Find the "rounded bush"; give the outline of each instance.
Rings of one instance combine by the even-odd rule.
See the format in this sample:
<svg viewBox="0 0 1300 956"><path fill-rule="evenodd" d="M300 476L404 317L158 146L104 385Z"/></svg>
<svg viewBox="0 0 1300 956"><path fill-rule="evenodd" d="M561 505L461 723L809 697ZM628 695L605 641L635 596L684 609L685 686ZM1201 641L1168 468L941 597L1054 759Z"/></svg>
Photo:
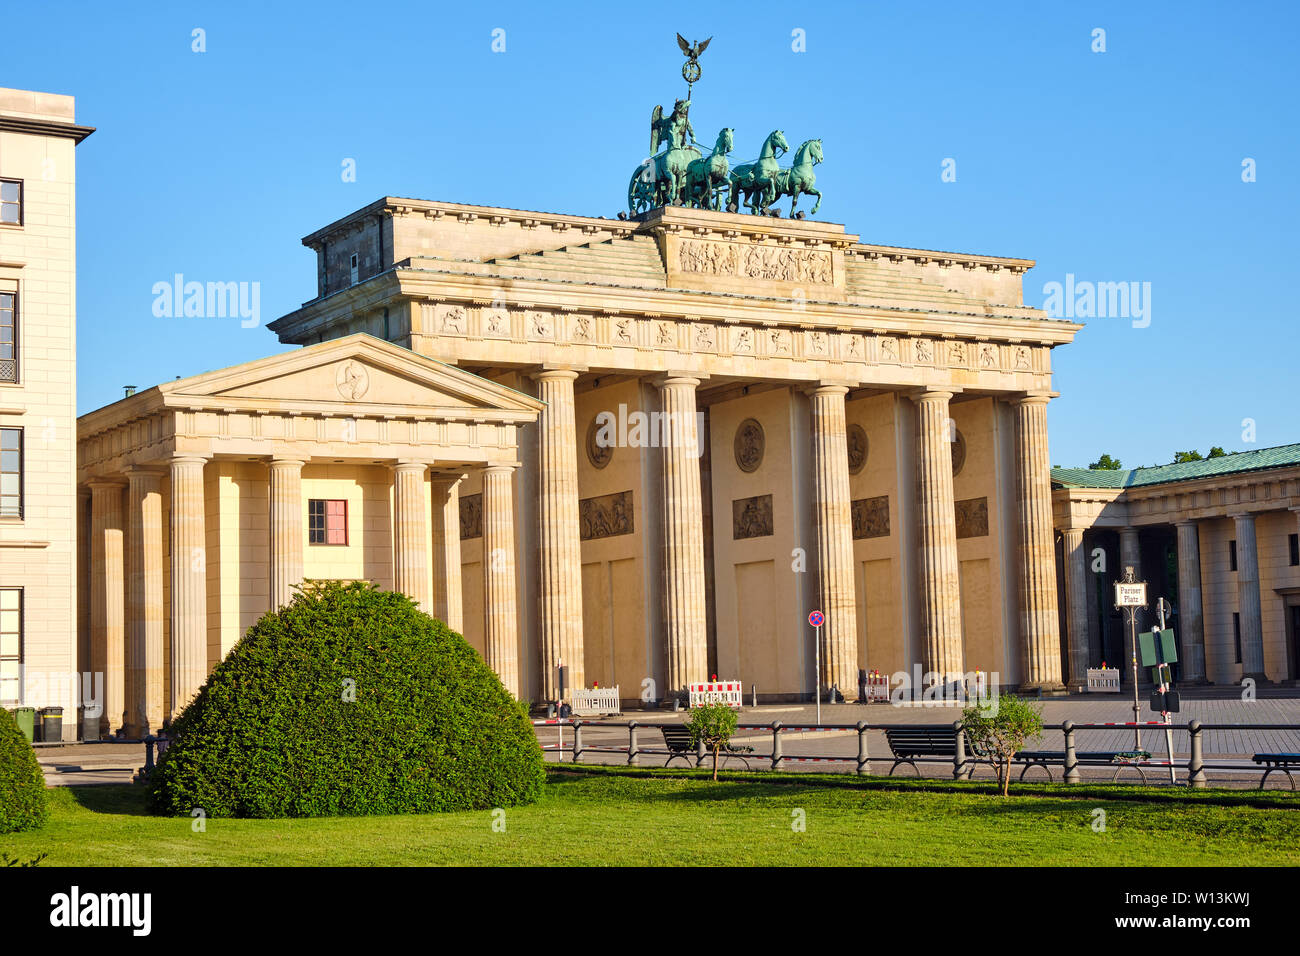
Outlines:
<svg viewBox="0 0 1300 956"><path fill-rule="evenodd" d="M462 636L423 612L406 596L359 583L306 585L286 608L264 615L233 648L171 728L172 742L150 777L151 801L157 812L216 817L292 817L410 813L496 808L533 802L544 781L542 753L524 709Z"/></svg>
<svg viewBox="0 0 1300 956"><path fill-rule="evenodd" d="M47 821L48 803L44 776L33 748L8 710L0 707L0 834L40 828Z"/></svg>

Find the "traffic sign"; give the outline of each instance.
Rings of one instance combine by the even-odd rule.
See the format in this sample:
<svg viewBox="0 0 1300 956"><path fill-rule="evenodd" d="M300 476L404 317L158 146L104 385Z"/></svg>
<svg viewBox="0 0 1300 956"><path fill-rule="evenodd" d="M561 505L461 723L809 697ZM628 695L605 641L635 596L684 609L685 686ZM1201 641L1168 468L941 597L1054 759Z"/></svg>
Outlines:
<svg viewBox="0 0 1300 956"><path fill-rule="evenodd" d="M823 626L825 619L823 614L820 610L815 610L810 613L808 620L811 626L817 628Z"/></svg>
<svg viewBox="0 0 1300 956"><path fill-rule="evenodd" d="M1129 583L1116 582L1115 587L1115 604L1116 608L1127 607L1144 607L1147 603L1147 586L1145 582Z"/></svg>

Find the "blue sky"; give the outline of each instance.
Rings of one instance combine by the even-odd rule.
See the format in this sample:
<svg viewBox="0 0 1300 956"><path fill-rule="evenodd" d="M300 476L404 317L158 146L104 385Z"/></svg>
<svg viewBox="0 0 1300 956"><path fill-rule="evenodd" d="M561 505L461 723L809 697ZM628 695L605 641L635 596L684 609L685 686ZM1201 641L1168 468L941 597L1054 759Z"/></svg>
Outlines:
<svg viewBox="0 0 1300 956"><path fill-rule="evenodd" d="M604 216L621 209L629 175L646 150L649 110L683 92L674 30L694 40L712 36L691 112L697 135L709 143L723 125L736 129L736 159L752 157L766 133L779 125L793 142L821 136L827 157L817 176L825 197L819 215L874 243L1028 257L1039 264L1026 275L1026 303L1042 307L1051 281L1150 282L1150 324L1136 329L1128 318L1097 318L1054 357L1058 398L1049 408L1052 463L1084 465L1106 450L1129 466L1165 462L1184 448L1239 450L1300 441L1294 398L1298 352L1292 286L1297 262L1297 9L1295 4L1083 3L408 4L28 4L6 11L0 85L75 94L79 121L99 128L78 150L79 410L87 411L120 397L122 384L148 385L269 354L281 348L266 328L242 328L238 319L155 318L151 288L179 272L191 280L260 282L262 325L314 296L314 256L298 242L304 234L385 194ZM193 29L205 30L206 53L191 51ZM356 160L356 183L341 180L343 160ZM1256 161L1256 182L1241 181L1246 158ZM1105 29L1105 53L1092 52L1095 28ZM941 181L945 159L955 160L956 182ZM505 53L491 51L496 28L505 30ZM804 31L806 52L791 50L794 30Z"/></svg>

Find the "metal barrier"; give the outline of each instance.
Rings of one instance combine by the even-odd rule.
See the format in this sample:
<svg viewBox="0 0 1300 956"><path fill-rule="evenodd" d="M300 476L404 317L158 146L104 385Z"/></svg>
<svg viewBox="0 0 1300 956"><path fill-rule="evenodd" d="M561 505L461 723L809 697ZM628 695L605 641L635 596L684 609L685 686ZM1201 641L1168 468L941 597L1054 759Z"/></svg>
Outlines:
<svg viewBox="0 0 1300 956"><path fill-rule="evenodd" d="M775 721L768 724L737 723L737 731L761 731L771 733L770 753L720 753L720 766L728 759L767 761L771 770L782 771L788 763L851 763L857 775L872 773L867 734L892 729L933 729L944 724L870 724L864 720L853 724L791 724ZM1059 766L1066 784L1082 783L1080 767L1116 767L1112 761L1078 757L1077 732L1137 728L1182 731L1190 735L1190 752L1186 760L1153 758L1123 764L1127 766L1182 770L1187 771L1187 785L1199 789L1208 786L1206 771L1255 775L1266 770L1259 766L1204 762L1203 734L1208 731L1279 730L1300 733L1300 724L1205 724L1196 719L1184 724L1167 725L1160 721L1077 723L1067 720L1057 724L1044 724L1043 731L1061 731L1065 741ZM534 727L555 726L560 736L553 745L538 741L543 750L569 754L576 764L584 753L626 754L628 766L640 766L641 756L682 756L666 748L641 746L639 731L682 726L680 722L601 721L564 718L532 719ZM783 738L788 734L853 731L858 735L856 755L793 755L785 753ZM960 720L950 726L957 731L953 756L917 756L909 759L914 763L951 763L953 779L969 779L977 764L989 758L967 755ZM582 728L624 728L628 734L627 746L583 746ZM708 755L702 743L695 754L696 767L702 765ZM572 727L571 743L564 743L564 727Z"/></svg>

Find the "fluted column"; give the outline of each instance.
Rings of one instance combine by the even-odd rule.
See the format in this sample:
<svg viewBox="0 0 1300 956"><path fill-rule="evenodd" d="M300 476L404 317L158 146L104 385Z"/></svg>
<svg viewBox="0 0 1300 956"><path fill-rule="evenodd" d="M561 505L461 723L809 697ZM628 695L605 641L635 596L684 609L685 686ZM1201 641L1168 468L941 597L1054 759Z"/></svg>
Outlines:
<svg viewBox="0 0 1300 956"><path fill-rule="evenodd" d="M164 661L163 546L161 474L145 467L128 470L126 537L127 619L128 623L125 686L128 734L142 736L161 730L164 713Z"/></svg>
<svg viewBox="0 0 1300 956"><path fill-rule="evenodd" d="M561 660L568 669L568 686L585 687L581 577L581 563L574 386L578 373L568 369L544 371L534 376L538 384L538 398L546 403L538 422L539 471L538 475L540 659L543 698L552 702L559 697L557 666Z"/></svg>
<svg viewBox="0 0 1300 956"><path fill-rule="evenodd" d="M696 411L696 389L700 380L689 376L669 375L659 382L663 418L663 506L665 573L664 582L666 643L665 696L684 694L689 684L707 679L707 645L699 432Z"/></svg>
<svg viewBox="0 0 1300 956"><path fill-rule="evenodd" d="M270 609L275 610L290 603L293 595L292 588L303 581L303 510L301 475L304 462L297 459L277 458L270 461L269 468L270 589Z"/></svg>
<svg viewBox="0 0 1300 956"><path fill-rule="evenodd" d="M92 493L91 520L91 665L93 674L103 674L103 710L99 720L99 734L106 737L123 726L125 715L125 579L123 513L123 483L116 481L91 481L89 485Z"/></svg>
<svg viewBox="0 0 1300 956"><path fill-rule="evenodd" d="M513 466L490 466L483 472L482 501L483 594L485 623L485 644L487 660L511 694L519 696L517 595L514 556L515 547L512 487Z"/></svg>
<svg viewBox="0 0 1300 956"><path fill-rule="evenodd" d="M1125 567L1133 567L1135 580L1140 581L1144 580L1142 574L1139 530L1134 527L1124 527L1119 530L1120 554L1120 567L1114 576L1116 580L1122 578ZM1125 619L1122 642L1124 659L1131 657L1131 636ZM1135 627L1139 633L1145 626L1145 612L1138 609L1135 613ZM1121 678L1128 678L1128 672L1121 667ZM1146 679L1144 674L1139 680Z"/></svg>
<svg viewBox="0 0 1300 956"><path fill-rule="evenodd" d="M426 515L425 478L427 466L424 462L400 461L393 466L394 486L393 544L395 589L411 598L425 614L433 612L430 597L429 553L430 539Z"/></svg>
<svg viewBox="0 0 1300 956"><path fill-rule="evenodd" d="M964 672L960 612L960 591L957 554L951 447L952 435L949 412L950 391L928 389L912 397L918 409L917 472L917 516L919 528L920 586L923 669L944 683L959 679Z"/></svg>
<svg viewBox="0 0 1300 956"><path fill-rule="evenodd" d="M171 683L167 711L167 719L174 719L197 693L207 676L207 615L204 474L205 458L196 456L177 456L170 461L170 534L171 538L170 585L170 665Z"/></svg>
<svg viewBox="0 0 1300 956"><path fill-rule="evenodd" d="M857 686L857 627L845 406L846 386L824 385L811 391L811 405L814 483L813 488L818 554L820 608L826 618L821 630L821 671L819 678L823 690L835 686L851 700Z"/></svg>
<svg viewBox="0 0 1300 956"><path fill-rule="evenodd" d="M1183 654L1181 671L1182 681L1192 683L1206 683L1206 671L1198 528L1196 522L1188 520L1176 523L1177 545L1178 608Z"/></svg>
<svg viewBox="0 0 1300 956"><path fill-rule="evenodd" d="M1259 586L1259 573L1256 540L1255 515L1248 513L1233 514L1236 528L1238 599L1242 649L1242 671L1244 677L1251 677L1258 681L1266 680L1263 650L1261 601Z"/></svg>
<svg viewBox="0 0 1300 956"><path fill-rule="evenodd" d="M1068 689L1073 692L1086 691L1090 652L1088 636L1087 569L1087 558L1083 543L1084 529L1067 529L1062 532L1063 536L1066 587L1069 667Z"/></svg>
<svg viewBox="0 0 1300 956"><path fill-rule="evenodd" d="M432 481L433 553L433 615L447 624L449 628L459 633L463 631L462 590L459 516L459 485L461 478L436 478Z"/></svg>
<svg viewBox="0 0 1300 956"><path fill-rule="evenodd" d="M1049 396L1041 394L1031 394L1015 401L1015 467L1017 482L1018 531L1022 641L1025 669L1024 689L1059 690L1063 688L1052 515L1046 412Z"/></svg>

